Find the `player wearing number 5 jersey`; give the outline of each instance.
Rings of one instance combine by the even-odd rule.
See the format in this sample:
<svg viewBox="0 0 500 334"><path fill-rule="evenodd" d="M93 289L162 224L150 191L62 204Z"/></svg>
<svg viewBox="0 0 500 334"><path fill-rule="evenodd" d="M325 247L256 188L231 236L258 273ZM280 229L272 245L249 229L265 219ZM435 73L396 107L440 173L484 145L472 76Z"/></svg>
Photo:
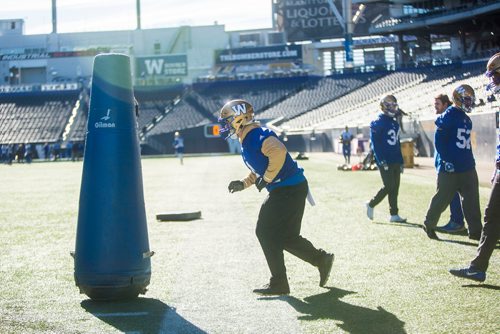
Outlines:
<svg viewBox="0 0 500 334"><path fill-rule="evenodd" d="M398 122L395 120L395 116L399 109L396 98L392 95L387 95L381 100L380 105L382 112L375 121L370 124L370 134L372 146L377 165L383 182L383 186L378 192L366 205L368 218L373 220L374 216L374 207L378 205L387 195L390 208L390 222L404 222L407 220L400 217L398 213L398 195L400 183L400 175L403 170L403 160L400 145L399 135L400 131Z"/></svg>
<svg viewBox="0 0 500 334"><path fill-rule="evenodd" d="M484 226L475 258L471 261L468 267L457 269L451 269L450 273L456 276L481 282L486 279L486 272L489 266L489 262L495 248L500 235L500 132L498 132L496 163L495 169L492 181L492 187L489 199L485 210L484 219ZM500 94L500 52L492 56L489 60L486 66L486 71L485 75L490 81L486 88L490 93Z"/></svg>
<svg viewBox="0 0 500 334"><path fill-rule="evenodd" d="M472 110L475 100L475 91L468 85L460 85L453 91L453 101L455 105L450 107L436 119L435 146L437 154L437 166L438 170L437 191L430 203L424 223L424 228L429 238L438 239L435 230L441 214L446 208L458 190L462 200L463 211L468 227L469 239L479 240L482 228L479 198L478 178L471 144L472 121L466 113Z"/></svg>

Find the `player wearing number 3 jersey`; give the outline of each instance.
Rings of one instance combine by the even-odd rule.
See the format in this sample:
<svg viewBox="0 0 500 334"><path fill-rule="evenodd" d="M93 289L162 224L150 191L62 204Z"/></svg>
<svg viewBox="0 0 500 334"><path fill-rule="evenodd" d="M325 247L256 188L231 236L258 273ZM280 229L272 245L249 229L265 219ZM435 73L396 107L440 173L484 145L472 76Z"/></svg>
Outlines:
<svg viewBox="0 0 500 334"><path fill-rule="evenodd" d="M368 218L373 220L374 212L374 207L378 205L387 195L390 208L390 222L404 222L407 220L398 216L398 195L400 183L400 175L403 170L403 160L401 151L399 138L400 130L398 122L395 120L395 116L399 109L396 98L392 95L388 95L381 99L380 106L382 112L377 119L370 123L370 133L371 143L378 168L383 182L383 186L371 200L366 205Z"/></svg>
<svg viewBox="0 0 500 334"><path fill-rule="evenodd" d="M438 170L437 191L430 203L424 223L424 228L429 238L438 239L435 230L441 214L446 208L458 190L462 200L463 211L468 227L469 239L479 240L482 228L479 198L478 178L471 143L472 121L466 113L470 112L474 106L475 96L474 90L468 85L460 85L453 91L453 101L455 105L450 107L436 119L435 146L437 154L437 166Z"/></svg>

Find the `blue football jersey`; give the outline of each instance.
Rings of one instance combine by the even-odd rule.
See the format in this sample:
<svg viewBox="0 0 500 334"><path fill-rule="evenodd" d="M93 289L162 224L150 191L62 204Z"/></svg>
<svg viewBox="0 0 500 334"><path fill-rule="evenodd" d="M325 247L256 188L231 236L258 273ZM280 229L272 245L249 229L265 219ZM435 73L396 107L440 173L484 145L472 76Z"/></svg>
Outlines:
<svg viewBox="0 0 500 334"><path fill-rule="evenodd" d="M403 159L400 146L400 139L399 141L400 132L399 125L395 119L387 115L381 113L376 120L372 121L370 125L370 136L375 157L378 167L384 162L387 164L403 164Z"/></svg>
<svg viewBox="0 0 500 334"><path fill-rule="evenodd" d="M262 146L264 141L271 136L277 137L275 133L267 128L257 127L249 132L245 137L242 143L242 148L241 153L246 166L259 177L264 175L269 163L269 158L262 153ZM288 186L298 184L306 180L303 173L303 169L298 167L297 163L291 157L287 151L284 164L273 181L266 187L269 191L280 186Z"/></svg>
<svg viewBox="0 0 500 334"><path fill-rule="evenodd" d="M469 116L462 110L453 106L449 106L436 120L435 145L437 153L437 167L439 172L445 172L445 163L452 163L455 172L465 172L475 168L475 162L472 150L471 142L472 122Z"/></svg>
<svg viewBox="0 0 500 334"><path fill-rule="evenodd" d="M497 144L498 142L497 149L497 153L496 160L497 166L500 166L500 130L497 129L498 137L498 139Z"/></svg>

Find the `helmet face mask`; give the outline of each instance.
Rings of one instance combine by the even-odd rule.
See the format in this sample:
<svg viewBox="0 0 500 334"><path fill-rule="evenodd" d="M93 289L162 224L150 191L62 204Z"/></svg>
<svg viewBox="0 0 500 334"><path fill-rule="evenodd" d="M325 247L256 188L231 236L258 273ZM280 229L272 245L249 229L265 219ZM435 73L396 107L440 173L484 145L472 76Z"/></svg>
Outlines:
<svg viewBox="0 0 500 334"><path fill-rule="evenodd" d="M487 64L486 69L485 76L490 79L489 83L486 87L486 91L494 93L500 93L500 52L492 56L489 60Z"/></svg>
<svg viewBox="0 0 500 334"><path fill-rule="evenodd" d="M472 87L468 85L459 85L453 92L453 101L456 107L457 107L468 113L472 112L475 102L475 93Z"/></svg>
<svg viewBox="0 0 500 334"><path fill-rule="evenodd" d="M220 131L221 136L227 139L235 134L238 134L244 126L253 122L254 122L254 113L252 105L248 102L244 100L238 99L227 102L222 108L218 119L221 126Z"/></svg>
<svg viewBox="0 0 500 334"><path fill-rule="evenodd" d="M388 95L384 97L383 97L380 102L380 107L383 113L391 117L394 117L399 109L398 102L397 104L397 99L392 95Z"/></svg>

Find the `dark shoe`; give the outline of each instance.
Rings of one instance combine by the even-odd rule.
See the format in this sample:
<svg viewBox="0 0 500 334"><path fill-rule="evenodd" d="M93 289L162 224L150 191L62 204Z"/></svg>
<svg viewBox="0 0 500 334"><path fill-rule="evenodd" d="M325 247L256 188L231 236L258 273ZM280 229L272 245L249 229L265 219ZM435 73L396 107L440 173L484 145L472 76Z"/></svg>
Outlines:
<svg viewBox="0 0 500 334"><path fill-rule="evenodd" d="M453 221L449 221L446 225L438 228L439 231L444 233L455 234L460 233L466 230L466 229L463 223L462 224L456 223Z"/></svg>
<svg viewBox="0 0 500 334"><path fill-rule="evenodd" d="M288 295L290 292L289 285L287 279L279 279L279 280L271 278L270 283L258 289L254 289L253 292L258 294L265 295Z"/></svg>
<svg viewBox="0 0 500 334"><path fill-rule="evenodd" d="M332 267L334 260L334 254L328 253L324 253L321 258L320 263L319 261L318 267L320 275L320 279L319 286L322 287L326 284L329 278Z"/></svg>
<svg viewBox="0 0 500 334"><path fill-rule="evenodd" d="M469 279L480 282L484 282L486 278L486 272L477 270L471 266L468 266L470 267L459 269L450 269L449 271L452 275L463 278Z"/></svg>
<svg viewBox="0 0 500 334"><path fill-rule="evenodd" d="M423 228L429 238L435 240L439 240L439 237L436 235L435 230L424 225Z"/></svg>
<svg viewBox="0 0 500 334"><path fill-rule="evenodd" d="M477 234L478 233L474 234L470 234L469 236L469 239L479 241L481 237L481 233Z"/></svg>

